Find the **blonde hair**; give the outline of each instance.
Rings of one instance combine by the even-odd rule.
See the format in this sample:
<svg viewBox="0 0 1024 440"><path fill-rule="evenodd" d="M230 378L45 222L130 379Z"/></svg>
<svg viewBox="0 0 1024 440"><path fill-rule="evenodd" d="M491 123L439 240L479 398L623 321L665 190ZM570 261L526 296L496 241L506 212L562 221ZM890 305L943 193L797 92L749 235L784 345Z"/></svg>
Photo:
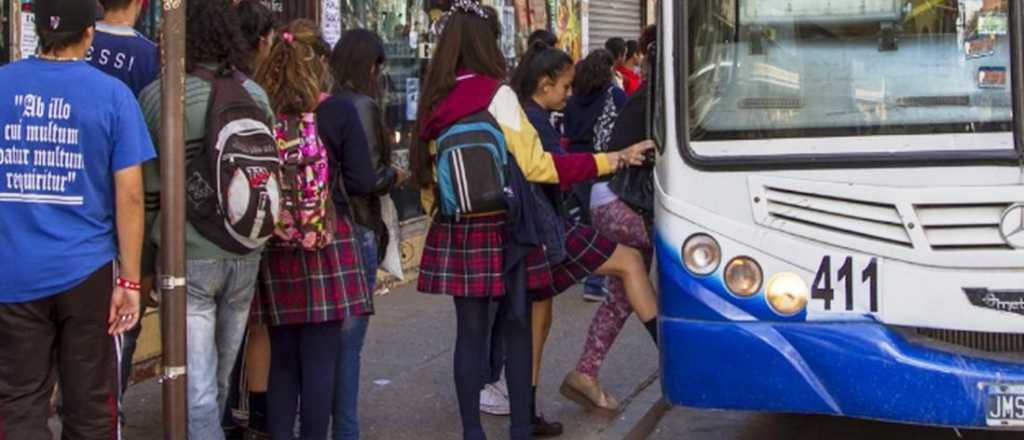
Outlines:
<svg viewBox="0 0 1024 440"><path fill-rule="evenodd" d="M266 60L258 67L254 78L266 91L275 112L287 115L296 115L314 111L318 104L323 91L324 77L327 73L322 60L326 56L329 49L322 39L318 26L310 20L300 19L292 22L282 29L274 43Z"/></svg>

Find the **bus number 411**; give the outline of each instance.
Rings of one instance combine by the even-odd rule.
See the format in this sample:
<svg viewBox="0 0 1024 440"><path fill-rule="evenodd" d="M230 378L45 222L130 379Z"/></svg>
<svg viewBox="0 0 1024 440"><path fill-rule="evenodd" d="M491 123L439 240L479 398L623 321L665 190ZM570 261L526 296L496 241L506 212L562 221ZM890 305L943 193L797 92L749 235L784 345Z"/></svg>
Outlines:
<svg viewBox="0 0 1024 440"><path fill-rule="evenodd" d="M845 302L845 311L853 311L855 302L854 258L847 256L838 270L833 274L831 256L825 256L821 262L813 282L811 291L813 299L819 299L824 301L824 311L832 311L834 302L835 298L835 290L833 286L833 275L835 275L835 282L844 284ZM870 312L878 312L878 264L876 258L872 258L867 266L860 272L861 282L867 286L869 292Z"/></svg>

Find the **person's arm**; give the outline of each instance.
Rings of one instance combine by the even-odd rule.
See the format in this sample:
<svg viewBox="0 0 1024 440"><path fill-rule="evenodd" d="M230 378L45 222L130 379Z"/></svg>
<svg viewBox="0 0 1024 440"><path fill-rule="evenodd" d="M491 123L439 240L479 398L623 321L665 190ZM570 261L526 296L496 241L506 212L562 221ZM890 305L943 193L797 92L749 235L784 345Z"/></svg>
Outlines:
<svg viewBox="0 0 1024 440"><path fill-rule="evenodd" d="M118 260L118 272L120 278L133 283L141 283L141 258L144 227L143 186L142 168L140 164L115 172L115 208L119 255ZM139 320L141 292L115 285L108 320L110 334L114 335L122 333L134 327Z"/></svg>
<svg viewBox="0 0 1024 440"><path fill-rule="evenodd" d="M112 135L111 171L114 178L114 206L118 245L118 275L120 279L133 284L141 284L141 257L145 225L143 163L155 157L154 147L141 111L130 90L122 86L114 97L116 112ZM140 288L132 289L115 283L111 299L108 321L109 327L108 332L112 335L120 334L134 327L140 318Z"/></svg>
<svg viewBox="0 0 1024 440"><path fill-rule="evenodd" d="M366 135L362 128L357 111L351 103L342 99L332 98L322 103L316 111L316 118L318 130L323 141L338 163L345 189L348 194L370 194L374 193L376 178L373 165L370 159L369 151L366 147Z"/></svg>
<svg viewBox="0 0 1024 440"><path fill-rule="evenodd" d="M398 181L398 172L390 163L390 149L385 143L387 139L382 139L382 124L380 110L371 98L359 95L353 101L357 111L363 132L366 138L366 143L371 163L375 170L376 179L374 191L375 194L385 194L391 191Z"/></svg>
<svg viewBox="0 0 1024 440"><path fill-rule="evenodd" d="M138 165L115 172L115 205L117 233L119 248L119 270L122 277L130 281L138 281L141 277L141 253L144 228L143 184L142 165Z"/></svg>
<svg viewBox="0 0 1024 440"><path fill-rule="evenodd" d="M639 145L622 152L591 154L577 154L553 155L543 150L539 135L530 122L522 108L514 92L509 87L501 87L489 109L503 130L509 150L522 170L527 180L534 183L558 184L564 189L568 189L573 184L587 181L599 176L607 175L626 165L635 165L642 162L642 152L651 149L652 145Z"/></svg>

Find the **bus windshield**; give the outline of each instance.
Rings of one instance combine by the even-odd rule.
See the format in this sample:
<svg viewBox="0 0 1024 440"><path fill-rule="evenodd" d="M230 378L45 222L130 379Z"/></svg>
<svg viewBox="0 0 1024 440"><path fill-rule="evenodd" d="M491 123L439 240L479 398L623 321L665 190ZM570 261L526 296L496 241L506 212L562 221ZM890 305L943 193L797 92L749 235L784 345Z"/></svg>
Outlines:
<svg viewBox="0 0 1024 440"><path fill-rule="evenodd" d="M933 141L915 147L911 135L957 135L944 138L958 139L939 149L1013 149L1008 0L700 0L688 2L688 67L690 135L691 142L791 138L890 136L872 138L880 151L937 149ZM844 142L833 142L833 147L817 145L818 152L842 150ZM770 148L760 144L757 154L773 153Z"/></svg>

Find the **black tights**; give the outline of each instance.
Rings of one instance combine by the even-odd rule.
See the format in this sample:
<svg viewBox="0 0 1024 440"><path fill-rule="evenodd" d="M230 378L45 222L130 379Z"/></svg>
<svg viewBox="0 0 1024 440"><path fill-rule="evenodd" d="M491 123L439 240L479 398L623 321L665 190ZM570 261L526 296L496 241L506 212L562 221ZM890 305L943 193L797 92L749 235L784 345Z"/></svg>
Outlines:
<svg viewBox="0 0 1024 440"><path fill-rule="evenodd" d="M485 356L491 328L489 308L492 300L485 298L454 298L457 321L457 337L454 358L454 375L459 406L465 440L482 440L486 438L482 427L479 406L480 391L483 386L482 360ZM497 319L502 329L506 359L506 378L510 396L511 416L511 440L531 439L531 417L530 412L532 365L532 337L529 319L524 322L508 319L505 312L507 305L504 300L499 308Z"/></svg>

